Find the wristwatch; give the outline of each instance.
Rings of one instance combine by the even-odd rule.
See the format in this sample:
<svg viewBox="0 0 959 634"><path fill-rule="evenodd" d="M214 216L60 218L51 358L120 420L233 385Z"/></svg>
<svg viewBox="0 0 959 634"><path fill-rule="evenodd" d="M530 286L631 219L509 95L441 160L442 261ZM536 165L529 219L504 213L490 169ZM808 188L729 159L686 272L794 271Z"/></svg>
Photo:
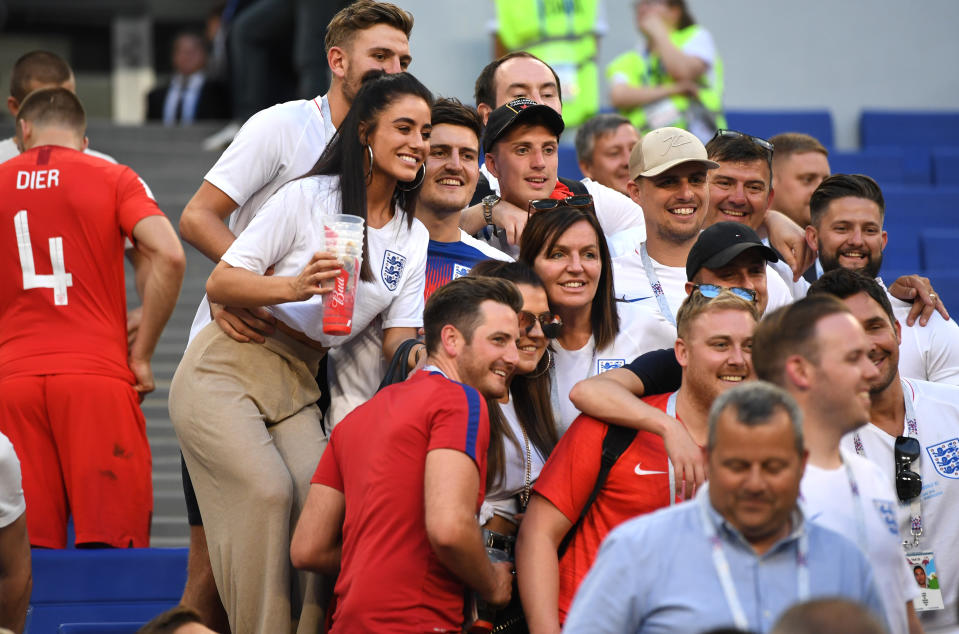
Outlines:
<svg viewBox="0 0 959 634"><path fill-rule="evenodd" d="M488 226L495 226L493 221L492 214L493 207L501 200L500 196L493 194L489 194L482 199L483 215L485 221Z"/></svg>

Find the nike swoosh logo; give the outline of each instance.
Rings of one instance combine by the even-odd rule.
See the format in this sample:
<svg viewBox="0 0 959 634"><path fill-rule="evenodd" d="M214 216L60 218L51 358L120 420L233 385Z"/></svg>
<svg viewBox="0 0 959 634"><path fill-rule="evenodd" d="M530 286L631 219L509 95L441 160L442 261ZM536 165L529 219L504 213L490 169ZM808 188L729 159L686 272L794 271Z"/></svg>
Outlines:
<svg viewBox="0 0 959 634"><path fill-rule="evenodd" d="M634 471L636 474L641 476L644 475L660 474L664 474L667 472L659 471L645 470L641 468L641 463L638 463L635 468Z"/></svg>
<svg viewBox="0 0 959 634"><path fill-rule="evenodd" d="M620 301L627 303L633 303L641 301L652 298L653 296L640 297L636 298L628 299L624 296Z"/></svg>

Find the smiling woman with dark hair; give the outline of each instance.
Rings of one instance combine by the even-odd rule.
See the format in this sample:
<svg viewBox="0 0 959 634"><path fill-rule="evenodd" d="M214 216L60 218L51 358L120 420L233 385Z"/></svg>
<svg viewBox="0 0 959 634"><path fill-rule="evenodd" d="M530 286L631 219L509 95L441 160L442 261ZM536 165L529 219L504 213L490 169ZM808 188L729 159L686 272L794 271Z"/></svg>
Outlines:
<svg viewBox="0 0 959 634"><path fill-rule="evenodd" d="M207 535L213 574L233 631L289 631L289 624L299 622L299 630L319 631L323 621L319 579L307 572L293 573L288 554L292 527L305 500L311 477L327 441L316 402L320 395L315 378L327 349L347 348L344 358L361 366L359 378L331 361L331 382L371 381L369 392L333 393L333 404L345 409L369 399L381 379L381 357L392 358L395 349L421 326L428 231L406 211L423 177L430 127L431 93L409 73L370 75L360 89L342 125L312 171L277 190L227 250L206 283L210 301L246 308L266 306L277 320L277 329L263 344L235 342L215 324L208 324L190 343L170 388L170 415L191 475ZM331 253L317 252L325 243L323 216L343 212L364 217L362 270L348 272L359 277L350 335L334 336L323 333L321 295L330 291L329 281L340 273L340 264ZM423 345L419 344L410 354L410 366Z"/></svg>

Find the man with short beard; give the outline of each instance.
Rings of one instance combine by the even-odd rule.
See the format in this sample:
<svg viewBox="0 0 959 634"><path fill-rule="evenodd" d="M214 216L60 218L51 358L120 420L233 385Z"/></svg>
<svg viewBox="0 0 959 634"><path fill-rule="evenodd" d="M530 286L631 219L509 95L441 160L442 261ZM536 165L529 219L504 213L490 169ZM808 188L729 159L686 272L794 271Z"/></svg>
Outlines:
<svg viewBox="0 0 959 634"><path fill-rule="evenodd" d="M842 437L865 424L869 417L869 390L879 377L879 371L869 358L871 345L860 323L842 302L828 295L816 293L767 315L755 330L752 357L757 377L780 386L793 396L803 413L803 428L809 460L801 484L801 499L807 519L837 532L855 542L871 563L880 587L886 620L892 634L915 634L921 631L911 600L919 593L902 552L895 518L896 506L894 488L874 463L839 447Z"/></svg>
<svg viewBox="0 0 959 634"><path fill-rule="evenodd" d="M808 245L819 253L817 265L820 274L840 268L860 271L882 283L878 276L882 262L882 252L888 240L887 233L883 230L884 200L879 186L869 176L836 174L826 179L812 195L811 202L812 224L806 229ZM929 381L959 385L959 326L952 320L947 321L940 315L934 313L925 326L908 326L908 316L913 305L889 295L895 316L902 324L902 344L900 350L899 368L903 376ZM939 306L938 299L933 292L932 297Z"/></svg>
<svg viewBox="0 0 959 634"><path fill-rule="evenodd" d="M479 139L482 133L482 123L476 110L464 105L455 99L439 99L431 106L432 122L429 154L425 162L425 175L415 207L415 215L429 230L430 238L426 268L425 295L427 299L437 288L456 278L467 274L477 262L488 259L511 260L509 256L485 242L472 237L459 227L460 215L475 190L479 172Z"/></svg>
<svg viewBox="0 0 959 634"><path fill-rule="evenodd" d="M956 626L959 584L950 581L952 571L959 570L959 485L955 460L957 455L955 438L959 429L959 387L901 378L899 368L900 325L884 290L875 280L862 274L840 268L826 273L811 286L809 294L826 293L841 299L863 327L872 345L868 356L880 373L870 385L870 423L843 437L842 447L867 458L881 469L887 481L896 484L898 501L898 525L905 552L914 565L929 559L941 578L942 608L930 600L926 611L923 600L928 591L914 604L928 633Z"/></svg>

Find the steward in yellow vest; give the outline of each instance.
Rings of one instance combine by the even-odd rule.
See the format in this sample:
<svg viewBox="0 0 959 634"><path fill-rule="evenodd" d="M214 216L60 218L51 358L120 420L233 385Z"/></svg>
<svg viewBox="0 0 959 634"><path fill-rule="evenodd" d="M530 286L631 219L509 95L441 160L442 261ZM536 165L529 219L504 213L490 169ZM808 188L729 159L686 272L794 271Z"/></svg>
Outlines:
<svg viewBox="0 0 959 634"><path fill-rule="evenodd" d="M647 42L647 48L625 52L608 65L606 73L611 85L611 103L643 133L656 128L671 126L687 129L706 142L718 128L726 128L722 109L723 81L723 65L708 31L693 22L681 0L662 2L646 0L637 4L637 23Z"/></svg>

